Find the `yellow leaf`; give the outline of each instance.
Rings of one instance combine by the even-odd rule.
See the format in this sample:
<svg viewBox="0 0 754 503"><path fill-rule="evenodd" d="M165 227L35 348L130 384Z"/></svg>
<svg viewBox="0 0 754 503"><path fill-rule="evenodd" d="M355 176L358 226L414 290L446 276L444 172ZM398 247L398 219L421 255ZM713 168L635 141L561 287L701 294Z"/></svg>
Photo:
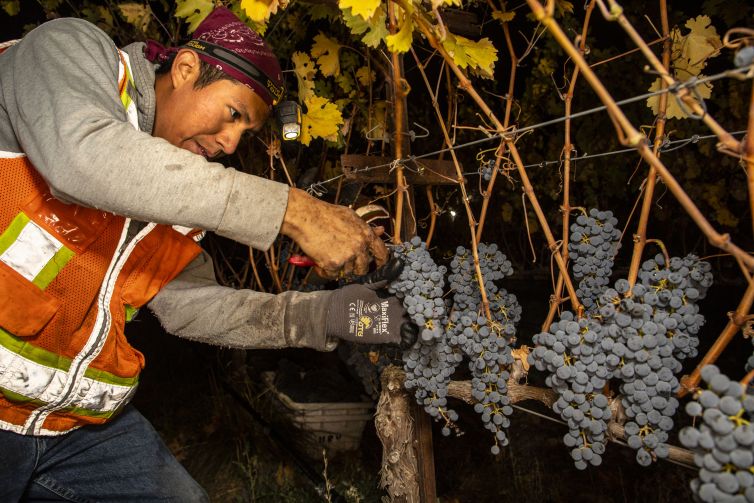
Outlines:
<svg viewBox="0 0 754 503"><path fill-rule="evenodd" d="M431 0L433 10L434 9L436 9L444 5L447 6L461 6L461 0Z"/></svg>
<svg viewBox="0 0 754 503"><path fill-rule="evenodd" d="M390 52L404 53L410 49L413 37L414 24L410 16L404 16L400 24L400 28L397 33L385 36L385 40L387 47Z"/></svg>
<svg viewBox="0 0 754 503"><path fill-rule="evenodd" d="M460 68L468 68L483 77L488 78L493 78L494 64L497 60L497 51L493 44L485 37L478 41L474 41L461 36L448 34L446 38L442 43L446 50Z"/></svg>
<svg viewBox="0 0 754 503"><path fill-rule="evenodd" d="M350 8L342 11L343 21L354 35L360 35L366 32L361 41L368 46L374 48L378 47L388 34L386 23L386 13L384 8L381 4L375 14L367 21L360 16L353 15Z"/></svg>
<svg viewBox="0 0 754 503"><path fill-rule="evenodd" d="M344 123L343 118L341 113L335 105L325 98L314 95L304 101L306 112L302 117L302 132L300 142L308 146L313 138L322 138L328 141L337 141L339 128Z"/></svg>
<svg viewBox="0 0 754 503"><path fill-rule="evenodd" d="M271 15L277 13L279 5L279 0L241 0L240 6L251 20L257 23L264 23L269 19Z"/></svg>
<svg viewBox="0 0 754 503"><path fill-rule="evenodd" d="M151 18L152 12L150 6L136 3L124 3L118 4L118 8L122 16L127 22L143 32L147 31Z"/></svg>
<svg viewBox="0 0 754 503"><path fill-rule="evenodd" d="M667 103L666 116L667 119L683 119L688 117L688 116L678 103L678 100L671 94L669 94ZM707 82L697 86L697 90L700 96L705 99L711 97L712 83ZM648 98L647 105L652 110L655 115L659 115L659 95ZM649 89L650 93L661 89L661 79L658 77Z"/></svg>
<svg viewBox="0 0 754 503"><path fill-rule="evenodd" d="M362 132L365 137L373 139L380 139L384 137L385 133L385 124L387 117L387 102L383 100L373 101L372 105L368 111L368 120L365 125L363 123Z"/></svg>
<svg viewBox="0 0 754 503"><path fill-rule="evenodd" d="M716 31L715 27L711 25L711 20L707 15L703 15L688 20L685 25L690 31L686 36L682 44L683 45L681 56L687 60L688 66L697 69L696 76L706 65L706 60L711 57L717 54L722 45L722 41Z"/></svg>
<svg viewBox="0 0 754 503"><path fill-rule="evenodd" d="M291 58L294 65L294 72L296 75L298 83L298 87L299 101L302 102L314 95L314 79L316 71L315 68L314 63L306 53L298 52L294 52Z"/></svg>
<svg viewBox="0 0 754 503"><path fill-rule="evenodd" d="M352 15L356 16L360 16L365 20L369 20L374 14L381 4L381 0L339 0L338 4L341 10L351 9Z"/></svg>
<svg viewBox="0 0 754 503"><path fill-rule="evenodd" d="M512 21L515 17L515 11L505 11L507 12L499 11L495 11L493 14L493 18L502 22L508 22Z"/></svg>
<svg viewBox="0 0 754 503"><path fill-rule="evenodd" d="M175 17L184 18L189 23L188 32L193 33L201 22L214 8L214 3L210 0L176 0L176 6Z"/></svg>
<svg viewBox="0 0 754 503"><path fill-rule="evenodd" d="M572 2L565 0L555 0L556 14L558 17L562 17L567 13L573 13L574 7Z"/></svg>
<svg viewBox="0 0 754 503"><path fill-rule="evenodd" d="M324 76L334 76L340 74L339 53L341 45L334 40L326 36L320 32L314 39L314 44L311 50L311 57L316 58L320 70Z"/></svg>
<svg viewBox="0 0 754 503"><path fill-rule="evenodd" d="M376 77L375 72L370 70L367 66L363 66L356 71L356 76L359 82L362 86L367 87L373 82L374 82Z"/></svg>

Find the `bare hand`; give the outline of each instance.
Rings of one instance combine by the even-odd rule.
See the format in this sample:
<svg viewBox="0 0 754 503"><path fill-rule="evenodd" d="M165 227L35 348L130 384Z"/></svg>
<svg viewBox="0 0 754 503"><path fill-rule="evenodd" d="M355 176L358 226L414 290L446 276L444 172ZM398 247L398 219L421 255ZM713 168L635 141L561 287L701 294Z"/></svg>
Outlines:
<svg viewBox="0 0 754 503"><path fill-rule="evenodd" d="M288 205L281 229L281 233L293 239L310 258L316 263L315 272L321 276L329 278L335 278L341 275L353 275L360 276L366 274L373 258L379 267L384 265L389 257L389 252L379 236L385 231L382 227L372 228L357 216L355 212L347 207L330 204L310 196L303 191L293 188L289 192Z"/></svg>

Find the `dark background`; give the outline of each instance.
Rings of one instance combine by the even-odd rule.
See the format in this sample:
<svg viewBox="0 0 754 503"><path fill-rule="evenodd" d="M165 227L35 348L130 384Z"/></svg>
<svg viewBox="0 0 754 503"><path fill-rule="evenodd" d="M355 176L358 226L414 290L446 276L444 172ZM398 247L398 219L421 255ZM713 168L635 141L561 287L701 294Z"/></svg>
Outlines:
<svg viewBox="0 0 754 503"><path fill-rule="evenodd" d="M145 309L127 329L132 344L145 353L148 362L134 403L157 427L170 448L217 501L320 501L285 449L229 394L223 383L233 386L261 412L265 410L259 372L276 368L282 358L308 369L324 369L350 376L337 355L304 350L237 352L182 340L164 333L156 320ZM444 438L437 427L434 436L438 495L442 501L489 502L514 498L524 501L674 502L691 500L688 484L696 472L663 460L645 470L635 463L633 450L611 443L601 467L577 472L561 440L566 427L516 409L510 430L511 445L497 458L489 454L490 439L471 407L456 403L464 436ZM515 265L516 274L501 285L518 296L524 311L517 338L528 345L545 317L551 287L550 252L529 205L528 216L534 253L530 249L517 175L510 182L500 176L493 195L484 240L497 242ZM718 154L709 140L663 155L662 159L714 225L746 250L754 250L744 171L736 159ZM735 261L712 248L661 183L649 226L649 236L663 240L673 256L691 252L710 258L717 282L701 305L708 322L701 335L701 355L713 343L738 303L745 285ZM575 162L571 204L611 210L625 226L647 169L634 153ZM560 49L546 33L518 69L514 122L523 127L563 115L563 103L557 92L573 69ZM328 458L328 477L349 501L379 501L383 493L377 488L381 449L372 424L367 424L359 451ZM293 50L309 51L313 37L321 30L343 42L349 38L341 24L307 14L310 4L296 3L272 19L268 37L287 69ZM22 3L19 16L0 15L4 38L17 38L40 22L63 15L74 15L97 21L94 8L101 5L115 12L115 3L106 1ZM691 17L708 14L721 37L731 26L753 26L752 5L742 0L670 2L670 23L681 27ZM458 244L468 244L468 227L456 189L438 187L433 192L445 211L439 216L432 251L438 261L446 260ZM745 130L751 82L730 80L717 81L706 106L728 131ZM479 16L481 35L488 36L500 50L494 80L473 81L501 118L510 67L499 26L490 20L487 5L479 2L466 8ZM644 60L636 53L594 69L617 100L646 92L655 76L642 71ZM431 130L428 138L415 140L410 149L417 154L442 148L442 138L418 72L408 57L405 75L412 87L408 117ZM579 154L604 152L621 148L605 113L573 121L573 140ZM529 168L530 178L557 239L560 234L561 175L557 165ZM293 178L313 171L315 180L329 177L324 161L336 161L341 150L316 139L309 147L285 147ZM595 10L588 39L590 63L620 54L633 47L615 23L606 22ZM563 144L563 123L526 134L517 145L527 165L558 158ZM152 36L167 42L166 30L176 42L185 36L185 27L171 15L175 5L165 1L150 4L167 29L139 33L117 16L112 35L119 44ZM227 267L241 268L248 260L247 249L210 235L203 244L213 255L225 258L218 270L219 279L232 287L249 287L232 279ZM657 38L650 23L660 27L657 1L623 2L628 16L647 41ZM752 346L738 335L717 363L731 376L739 379ZM267 176L268 160L260 144L252 142L226 163ZM472 207L478 212L482 202L475 173L477 148L457 151L468 176ZM519 8L510 29L519 55L536 24ZM673 139L709 134L701 122L688 120L671 120L666 129ZM600 104L582 77L577 86L572 110L580 112ZM626 276L636 215L630 222L616 266L615 278ZM635 125L652 125L652 110L641 101L623 108ZM559 20L571 38L580 31L584 10L576 1L572 12ZM477 110L468 97L460 99L458 124L478 125ZM704 69L707 76L732 67L733 51L724 50ZM429 207L420 189L415 202L420 235L426 236ZM348 151L362 154L368 145L361 135L354 133ZM376 187L361 187L357 205L379 196ZM553 418L553 414L537 403L522 403L528 409ZM385 79L377 78L374 97L386 97ZM480 134L460 130L457 143L478 139ZM305 460L319 474L325 469L322 458ZM417 35L413 41L423 58L430 54ZM681 410L675 419L678 428L689 421ZM284 429L287 444L297 445L293 433ZM436 57L427 68L432 76L439 70ZM685 362L685 372L692 371L698 359ZM447 93L442 87L439 102L444 105ZM261 260L263 282L270 280ZM295 79L291 74L288 87L295 90ZM334 189L324 197L332 201Z"/></svg>

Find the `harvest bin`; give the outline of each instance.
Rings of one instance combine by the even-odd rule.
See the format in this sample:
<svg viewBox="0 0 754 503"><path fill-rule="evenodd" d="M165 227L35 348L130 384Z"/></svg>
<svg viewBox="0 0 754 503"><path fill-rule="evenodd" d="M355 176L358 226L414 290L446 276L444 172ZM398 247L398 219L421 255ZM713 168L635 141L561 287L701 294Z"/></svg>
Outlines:
<svg viewBox="0 0 754 503"><path fill-rule="evenodd" d="M297 442L304 452L312 458L321 459L323 447L329 456L342 452L356 450L360 443L364 428L367 422L373 419L373 401L349 402L324 402L302 403L296 402L275 387L275 372L262 372L262 378L270 405L275 409L276 415L283 416L290 421L292 427L301 433L302 441Z"/></svg>

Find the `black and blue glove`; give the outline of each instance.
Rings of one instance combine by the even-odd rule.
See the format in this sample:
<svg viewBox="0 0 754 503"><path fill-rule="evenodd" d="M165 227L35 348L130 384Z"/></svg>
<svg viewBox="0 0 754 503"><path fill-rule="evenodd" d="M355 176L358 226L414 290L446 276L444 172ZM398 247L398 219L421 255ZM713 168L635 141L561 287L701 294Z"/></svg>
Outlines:
<svg viewBox="0 0 754 503"><path fill-rule="evenodd" d="M358 279L353 283L340 288L334 291L326 318L326 332L328 336L338 338L344 341L367 344L391 344L405 349L415 343L418 333L418 327L411 322L400 300L387 291L387 286L399 277L404 265L403 261L394 257L382 267Z"/></svg>

